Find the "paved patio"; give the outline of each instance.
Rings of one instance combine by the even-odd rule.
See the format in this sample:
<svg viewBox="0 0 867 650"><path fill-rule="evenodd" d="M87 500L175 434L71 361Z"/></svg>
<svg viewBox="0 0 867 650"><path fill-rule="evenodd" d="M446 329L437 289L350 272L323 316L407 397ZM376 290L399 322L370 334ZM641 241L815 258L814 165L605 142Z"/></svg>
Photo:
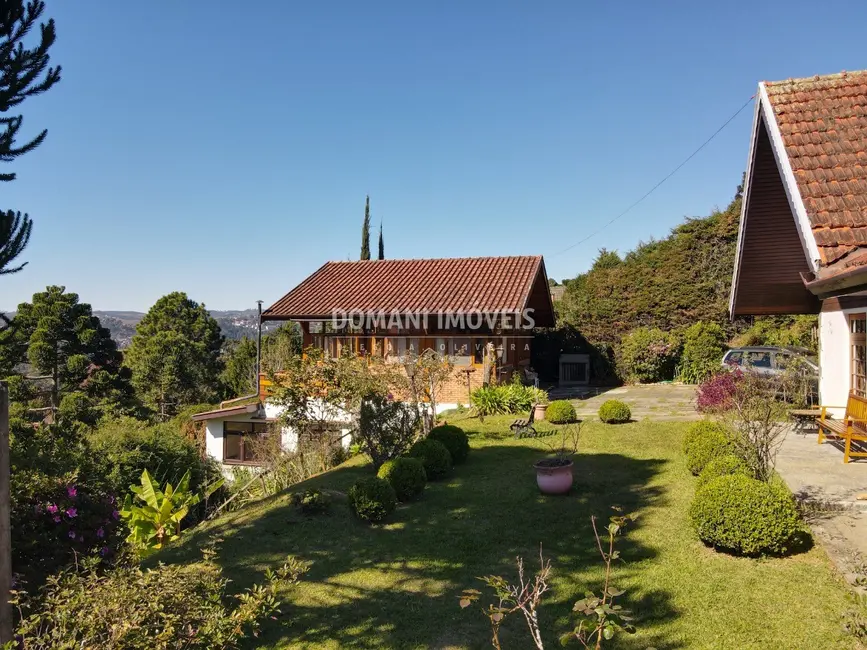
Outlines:
<svg viewBox="0 0 867 650"><path fill-rule="evenodd" d="M633 419L640 420L648 417L656 419L675 420L691 420L700 419L701 415L696 412L694 403L696 386L673 384L653 384L608 388L578 387L569 389L555 388L550 391L550 399L569 399L575 406L578 417L583 419L596 416L599 408L603 402L609 399L616 399L626 402L630 407Z"/></svg>

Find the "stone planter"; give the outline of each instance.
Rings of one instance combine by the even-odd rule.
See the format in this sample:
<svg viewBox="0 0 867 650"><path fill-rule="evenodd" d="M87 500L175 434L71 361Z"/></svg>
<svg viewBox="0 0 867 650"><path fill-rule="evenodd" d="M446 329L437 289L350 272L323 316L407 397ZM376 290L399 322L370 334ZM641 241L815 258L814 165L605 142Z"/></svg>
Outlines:
<svg viewBox="0 0 867 650"><path fill-rule="evenodd" d="M567 493L571 488L573 481L573 462L570 460L564 460L552 458L541 460L534 464L536 471L538 487L543 494L557 495Z"/></svg>
<svg viewBox="0 0 867 650"><path fill-rule="evenodd" d="M544 421L545 419L546 413L548 406L547 404L535 404L534 409L534 421Z"/></svg>

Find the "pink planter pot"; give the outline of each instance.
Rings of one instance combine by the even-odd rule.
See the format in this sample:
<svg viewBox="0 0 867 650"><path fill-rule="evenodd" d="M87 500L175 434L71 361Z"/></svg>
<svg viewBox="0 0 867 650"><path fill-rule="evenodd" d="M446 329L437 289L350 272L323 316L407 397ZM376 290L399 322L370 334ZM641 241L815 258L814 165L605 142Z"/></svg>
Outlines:
<svg viewBox="0 0 867 650"><path fill-rule="evenodd" d="M559 495L567 493L571 488L573 481L572 468L573 470L573 462L569 461L567 465L551 466L544 463L544 461L534 464L536 470L538 487L543 494Z"/></svg>

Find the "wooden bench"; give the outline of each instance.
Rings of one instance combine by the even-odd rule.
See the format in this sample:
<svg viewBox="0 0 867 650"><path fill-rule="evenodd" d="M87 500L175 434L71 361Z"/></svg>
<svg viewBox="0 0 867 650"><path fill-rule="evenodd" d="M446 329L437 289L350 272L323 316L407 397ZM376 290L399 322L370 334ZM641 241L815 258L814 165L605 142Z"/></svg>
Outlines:
<svg viewBox="0 0 867 650"><path fill-rule="evenodd" d="M529 436L536 437L536 432L534 427L535 403L530 410L529 417L526 419L517 419L511 423L510 428L514 433L516 438L520 438Z"/></svg>
<svg viewBox="0 0 867 650"><path fill-rule="evenodd" d="M867 399L854 394L850 393L847 402L843 419L830 419L827 415L827 410L833 408L842 408L844 407L820 406L821 411L818 422L818 443L822 444L825 439L845 440L844 455L844 463L848 463L851 457L867 457L867 451L851 451L852 441L867 442Z"/></svg>

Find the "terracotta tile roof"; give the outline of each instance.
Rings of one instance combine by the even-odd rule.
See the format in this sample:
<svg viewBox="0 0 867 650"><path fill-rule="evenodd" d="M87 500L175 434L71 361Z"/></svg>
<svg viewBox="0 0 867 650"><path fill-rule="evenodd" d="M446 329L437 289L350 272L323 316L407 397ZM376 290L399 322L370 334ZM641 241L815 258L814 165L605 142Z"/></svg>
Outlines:
<svg viewBox="0 0 867 650"><path fill-rule="evenodd" d="M546 288L548 283L542 256L350 261L329 261L264 312L263 319L330 318L334 310L352 310L431 314L473 310L484 312L519 311L527 306L538 275ZM550 306L550 294L546 292L547 299Z"/></svg>
<svg viewBox="0 0 867 650"><path fill-rule="evenodd" d="M863 251L867 251L867 70L766 83L765 85L812 229L824 268L833 265L835 270L845 265L849 257L860 258Z"/></svg>

